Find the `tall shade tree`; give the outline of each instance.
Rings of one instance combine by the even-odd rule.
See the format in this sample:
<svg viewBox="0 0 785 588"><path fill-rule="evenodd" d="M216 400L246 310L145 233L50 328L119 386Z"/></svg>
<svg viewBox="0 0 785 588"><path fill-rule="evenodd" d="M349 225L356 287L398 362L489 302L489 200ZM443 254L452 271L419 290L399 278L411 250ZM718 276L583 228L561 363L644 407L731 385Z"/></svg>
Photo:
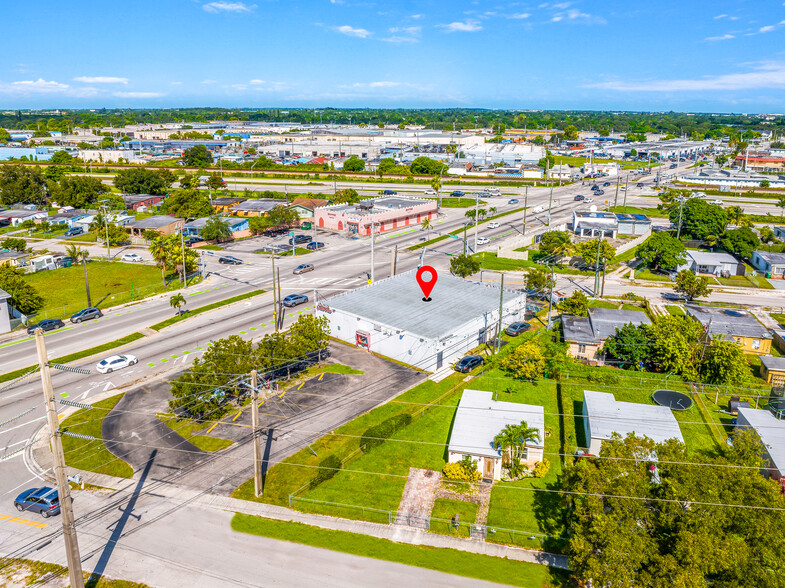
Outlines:
<svg viewBox="0 0 785 588"><path fill-rule="evenodd" d="M674 236L666 232L658 232L653 235L636 249L636 256L647 265L653 269L674 269L679 265L686 261L686 249L683 243Z"/></svg>

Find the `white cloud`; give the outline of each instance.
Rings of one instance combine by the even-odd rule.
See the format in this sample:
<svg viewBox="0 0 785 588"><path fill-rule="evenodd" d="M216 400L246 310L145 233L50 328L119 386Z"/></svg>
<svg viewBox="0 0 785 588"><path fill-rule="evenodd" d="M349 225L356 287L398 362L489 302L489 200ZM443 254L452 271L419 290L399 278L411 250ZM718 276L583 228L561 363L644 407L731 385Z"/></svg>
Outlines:
<svg viewBox="0 0 785 588"><path fill-rule="evenodd" d="M243 91L247 90L248 86L247 84L231 84L233 85L229 86L237 90Z"/></svg>
<svg viewBox="0 0 785 588"><path fill-rule="evenodd" d="M560 22L564 21L581 22L595 24L606 24L606 20L604 18L595 16L576 9L570 9L563 12L557 13L551 18L551 22ZM557 5L561 7L565 5Z"/></svg>
<svg viewBox="0 0 785 588"><path fill-rule="evenodd" d="M85 83L108 84L128 84L128 78L121 77L101 76L82 76L74 78L74 81Z"/></svg>
<svg viewBox="0 0 785 588"><path fill-rule="evenodd" d="M705 38L704 41L710 41L708 42L728 40L736 37L732 34L723 34L725 35L718 36L714 36Z"/></svg>
<svg viewBox="0 0 785 588"><path fill-rule="evenodd" d="M172 80L171 85L182 85L182 82L180 81L173 81Z"/></svg>
<svg viewBox="0 0 785 588"><path fill-rule="evenodd" d="M206 79L202 81L201 80L201 84L210 85L208 84L213 84L217 83L216 80L210 79Z"/></svg>
<svg viewBox="0 0 785 588"><path fill-rule="evenodd" d="M775 30L776 26L774 25L767 25L769 26L764 26L760 28L758 32L761 33L766 33Z"/></svg>
<svg viewBox="0 0 785 588"><path fill-rule="evenodd" d="M528 13L520 13L518 14L513 14L509 16L508 17L508 18L513 19L528 19L531 15Z"/></svg>
<svg viewBox="0 0 785 588"><path fill-rule="evenodd" d="M478 21L474 20L469 20L462 22L454 22L447 24L436 25L446 30L449 33L456 32L476 32L482 30L482 27Z"/></svg>
<svg viewBox="0 0 785 588"><path fill-rule="evenodd" d="M404 42L414 43L419 42L422 28L421 26L408 26L406 27L392 27L388 30L393 35L382 39L383 41L397 43L406 43Z"/></svg>
<svg viewBox="0 0 785 588"><path fill-rule="evenodd" d="M258 79L253 79L249 81L249 84L254 85L260 85L265 83L264 80Z"/></svg>
<svg viewBox="0 0 785 588"><path fill-rule="evenodd" d="M340 33L345 35L350 36L361 38L366 38L372 35L371 31L361 28L354 28L348 25L341 25L343 26L334 27L334 31L335 30Z"/></svg>
<svg viewBox="0 0 785 588"><path fill-rule="evenodd" d="M217 1L202 5L203 10L212 13L228 12L237 13L248 13L254 10L257 6L256 4L248 5L242 2L228 2L221 0Z"/></svg>
<svg viewBox="0 0 785 588"><path fill-rule="evenodd" d="M739 73L726 74L695 79L667 80L656 80L636 82L612 81L586 85L587 87L626 92L671 92L694 91L721 91L767 89L785 89L785 62L769 62L759 64L751 71Z"/></svg>
<svg viewBox="0 0 785 588"><path fill-rule="evenodd" d="M415 14L410 17L413 19L419 19L423 17L425 15L419 14Z"/></svg>
<svg viewBox="0 0 785 588"><path fill-rule="evenodd" d="M114 92L113 95L120 98L152 98L161 97L166 94L155 92L129 91L123 92Z"/></svg>
<svg viewBox="0 0 785 588"><path fill-rule="evenodd" d="M717 20L725 18L729 17L728 16L727 14L722 14L715 16L714 19Z"/></svg>
<svg viewBox="0 0 785 588"><path fill-rule="evenodd" d="M65 90L69 88L68 84L61 83L54 81L47 81L41 78L34 80L25 80L12 82L9 86L16 88L22 89L26 91L44 93L57 92Z"/></svg>
<svg viewBox="0 0 785 588"><path fill-rule="evenodd" d="M7 83L0 82L0 94L9 95L26 96L38 94L47 94L74 97L94 97L100 93L98 89L89 86L73 88L67 84L54 81L49 81L39 78L36 80L23 80Z"/></svg>

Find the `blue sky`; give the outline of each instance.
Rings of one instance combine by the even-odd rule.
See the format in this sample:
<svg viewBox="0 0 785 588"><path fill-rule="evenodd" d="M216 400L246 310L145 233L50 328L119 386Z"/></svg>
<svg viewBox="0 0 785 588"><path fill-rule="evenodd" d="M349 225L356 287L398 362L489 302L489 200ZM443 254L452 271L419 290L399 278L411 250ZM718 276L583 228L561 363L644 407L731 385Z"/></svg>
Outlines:
<svg viewBox="0 0 785 588"><path fill-rule="evenodd" d="M660 110L716 112L785 112L785 3L742 0L633 2L629 1L488 2L455 0L382 2L345 0L309 0L298 2L267 0L131 0L126 2L29 0L4 5L5 39L0 60L0 108L236 106L461 107L540 109Z"/></svg>

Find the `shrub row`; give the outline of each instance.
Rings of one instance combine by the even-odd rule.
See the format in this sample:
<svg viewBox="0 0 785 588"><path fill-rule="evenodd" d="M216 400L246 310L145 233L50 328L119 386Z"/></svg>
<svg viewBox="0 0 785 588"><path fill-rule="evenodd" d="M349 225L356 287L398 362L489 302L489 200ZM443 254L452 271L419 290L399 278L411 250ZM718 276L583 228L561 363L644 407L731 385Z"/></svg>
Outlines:
<svg viewBox="0 0 785 588"><path fill-rule="evenodd" d="M336 475L342 466L341 460L335 455L331 455L319 462L319 470L317 475L310 481L310 488L314 489L322 483L330 479Z"/></svg>

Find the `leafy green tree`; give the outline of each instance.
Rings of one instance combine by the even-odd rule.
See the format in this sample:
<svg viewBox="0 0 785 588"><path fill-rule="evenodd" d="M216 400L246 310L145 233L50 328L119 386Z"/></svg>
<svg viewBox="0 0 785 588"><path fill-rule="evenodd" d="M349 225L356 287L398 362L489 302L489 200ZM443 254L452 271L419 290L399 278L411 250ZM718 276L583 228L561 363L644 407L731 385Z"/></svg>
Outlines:
<svg viewBox="0 0 785 588"><path fill-rule="evenodd" d="M775 241L775 235L773 230L769 226L764 226L759 229L759 238L762 243L767 243Z"/></svg>
<svg viewBox="0 0 785 588"><path fill-rule="evenodd" d="M548 231L542 234L539 244L539 248L540 252L548 256L564 256L571 252L573 247L569 231Z"/></svg>
<svg viewBox="0 0 785 588"><path fill-rule="evenodd" d="M359 202L360 198L357 190L350 188L337 190L336 191L333 197L333 202L337 204L351 204Z"/></svg>
<svg viewBox="0 0 785 588"><path fill-rule="evenodd" d="M0 244L0 249L14 251L22 252L26 251L27 247L26 241L22 238L18 238L8 237L3 240Z"/></svg>
<svg viewBox="0 0 785 588"><path fill-rule="evenodd" d="M343 167L344 171L351 172L357 172L365 170L365 161L361 159L355 155L351 155L345 162Z"/></svg>
<svg viewBox="0 0 785 588"><path fill-rule="evenodd" d="M159 170L153 170L142 167L136 167L127 169L119 170L116 174L113 182L115 187L125 194L144 194L161 195L165 193L167 188L167 177Z"/></svg>
<svg viewBox="0 0 785 588"><path fill-rule="evenodd" d="M0 128L0 142L8 143L6 142L10 141L10 133L5 129L1 127Z"/></svg>
<svg viewBox="0 0 785 588"><path fill-rule="evenodd" d="M555 281L552 276L552 274L548 269L541 267L534 267L526 271L525 279L526 289L533 290L540 292L545 292L555 285Z"/></svg>
<svg viewBox="0 0 785 588"><path fill-rule="evenodd" d="M290 348L289 354L295 357L300 357L317 350L322 350L326 349L330 339L329 321L326 317L307 314L300 316L296 322L291 326L287 334L287 342Z"/></svg>
<svg viewBox="0 0 785 588"><path fill-rule="evenodd" d="M648 345L649 358L648 365L652 366L657 372L668 373L673 372L688 380L696 381L702 346L703 328L700 323L686 316L674 316L668 315L657 317L653 320L652 324L646 327L649 338Z"/></svg>
<svg viewBox="0 0 785 588"><path fill-rule="evenodd" d="M75 208L86 208L97 202L100 196L110 191L109 188L98 179L86 176L63 176L57 184L51 185L51 199L56 202L61 206L71 206Z"/></svg>
<svg viewBox="0 0 785 588"><path fill-rule="evenodd" d="M721 240L723 246L730 252L741 256L748 259L752 254L754 250L760 246L760 241L757 234L753 230L748 227L741 227L743 228L729 230L724 234Z"/></svg>
<svg viewBox="0 0 785 588"><path fill-rule="evenodd" d="M19 203L46 203L46 179L39 167L30 167L17 164L0 166L0 203L8 205Z"/></svg>
<svg viewBox="0 0 785 588"><path fill-rule="evenodd" d="M701 239L708 234L720 235L724 233L728 220L727 212L719 205L710 204L704 200L693 197L683 204L681 214L681 235ZM669 212L669 219L674 225L679 226L679 206L673 206Z"/></svg>
<svg viewBox="0 0 785 588"><path fill-rule="evenodd" d="M216 173L210 174L206 183L207 187L214 190L218 190L224 186L224 181L220 174Z"/></svg>
<svg viewBox="0 0 785 588"><path fill-rule="evenodd" d="M593 266L598 263L598 240L582 241L574 246L575 252L582 260L584 264ZM607 260L615 258L616 250L606 238L599 241L599 262L600 266L604 265Z"/></svg>
<svg viewBox="0 0 785 588"><path fill-rule="evenodd" d="M743 351L735 342L719 337L715 337L706 352L705 358L701 366L701 374L704 381L710 384L727 384L740 385L751 378L751 369Z"/></svg>
<svg viewBox="0 0 785 588"><path fill-rule="evenodd" d="M567 125L564 129L564 139L569 141L573 141L578 139L578 130L576 126L572 125Z"/></svg>
<svg viewBox="0 0 785 588"><path fill-rule="evenodd" d="M548 169L552 169L555 164L555 158L550 151L546 151L546 156L538 161L538 166L544 169L548 166Z"/></svg>
<svg viewBox="0 0 785 588"><path fill-rule="evenodd" d="M198 179L195 175L186 173L182 177L179 182L180 188L185 189L195 188L198 187Z"/></svg>
<svg viewBox="0 0 785 588"><path fill-rule="evenodd" d="M777 199L776 206L781 209L781 221L785 219L785 197L780 197ZM0 190L2 189L0 186Z"/></svg>
<svg viewBox="0 0 785 588"><path fill-rule="evenodd" d="M170 255L168 250L166 238L163 236L159 236L149 240L148 247L150 253L155 263L161 270L163 286L166 286L166 271L169 264Z"/></svg>
<svg viewBox="0 0 785 588"><path fill-rule="evenodd" d="M568 315L584 317L588 316L588 299L584 293L580 290L575 290L571 295L562 301L559 305L559 310L564 314Z"/></svg>
<svg viewBox="0 0 785 588"><path fill-rule="evenodd" d="M660 268L673 269L686 261L686 249L683 243L674 236L666 232L659 232L654 234L636 249L636 256L648 266L655 270Z"/></svg>
<svg viewBox="0 0 785 588"><path fill-rule="evenodd" d="M207 194L203 191L193 189L177 190L160 204L160 213L175 216L179 218L200 218L213 214L213 209L211 205Z"/></svg>
<svg viewBox="0 0 785 588"><path fill-rule="evenodd" d="M445 164L425 156L419 156L412 161L409 165L412 174L433 176L443 172L447 167Z"/></svg>
<svg viewBox="0 0 785 588"><path fill-rule="evenodd" d="M770 187L770 183L769 180L762 180L759 185L760 185L761 188L768 188Z"/></svg>
<svg viewBox="0 0 785 588"><path fill-rule="evenodd" d="M686 269L679 272L676 277L675 284L675 291L684 294L690 301L696 298L707 296L712 291L708 286L709 281L707 277L698 277L692 272Z"/></svg>
<svg viewBox="0 0 785 588"><path fill-rule="evenodd" d="M455 275L464 278L477 272L480 270L480 261L475 258L464 254L451 257L450 262L450 271Z"/></svg>
<svg viewBox="0 0 785 588"><path fill-rule="evenodd" d="M182 293L177 293L177 294L170 296L169 302L171 307L176 310L177 315L181 314L180 308L188 303Z"/></svg>
<svg viewBox="0 0 785 588"><path fill-rule="evenodd" d="M71 257L75 263L81 263L83 267L87 305L88 307L92 306L91 301L87 268L87 263L90 251L75 244L71 244L65 247L66 255Z"/></svg>
<svg viewBox="0 0 785 588"><path fill-rule="evenodd" d="M638 370L642 364L648 363L650 351L649 348L649 337L648 330L646 325L635 325L628 323L621 328L617 328L615 334L607 338L603 347L603 351L608 355L624 364L624 367L631 367Z"/></svg>
<svg viewBox="0 0 785 588"><path fill-rule="evenodd" d="M20 312L27 315L34 314L44 306L44 300L33 286L24 280L25 271L23 270L6 265L0 265L0 288L10 295L9 304Z"/></svg>
<svg viewBox="0 0 785 588"><path fill-rule="evenodd" d="M69 165L73 163L74 159L66 150L57 150L47 162L53 165Z"/></svg>
<svg viewBox="0 0 785 588"><path fill-rule="evenodd" d="M205 225L200 232L202 238L207 241L212 241L216 242L230 238L232 234L230 229L221 217L217 215L214 215L209 217Z"/></svg>
<svg viewBox="0 0 785 588"><path fill-rule="evenodd" d="M511 374L515 378L519 379L532 380L540 379L544 375L546 364L544 355L540 346L534 340L529 340L518 345L500 361L500 366Z"/></svg>
<svg viewBox="0 0 785 588"><path fill-rule="evenodd" d="M187 149L183 153L182 160L186 166L191 167L204 168L210 166L213 162L213 156L206 146L202 145L196 145Z"/></svg>

